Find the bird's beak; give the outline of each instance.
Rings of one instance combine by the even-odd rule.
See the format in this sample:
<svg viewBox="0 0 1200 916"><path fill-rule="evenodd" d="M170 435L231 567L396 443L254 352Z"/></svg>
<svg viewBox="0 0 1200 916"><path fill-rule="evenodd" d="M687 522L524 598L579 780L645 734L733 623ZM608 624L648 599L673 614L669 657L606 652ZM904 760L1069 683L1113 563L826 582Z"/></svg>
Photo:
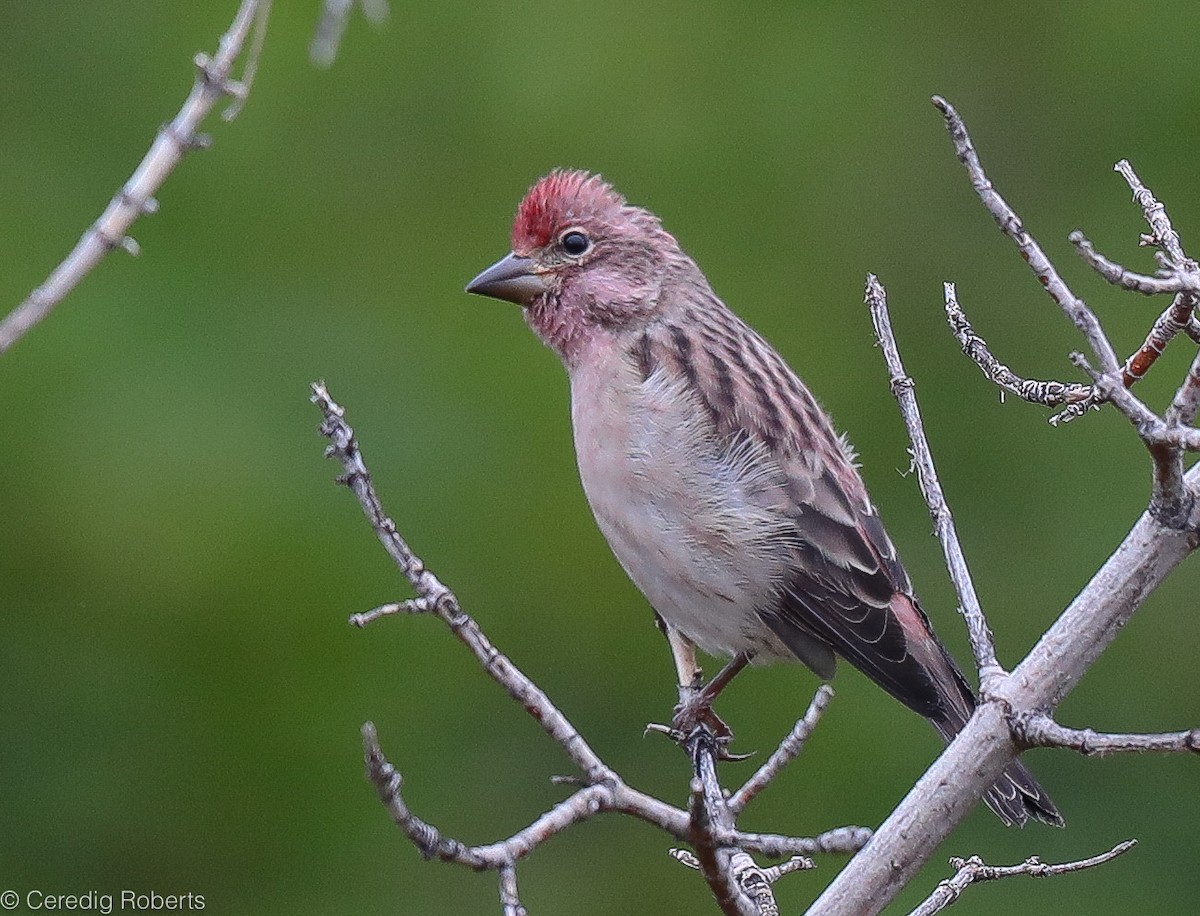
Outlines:
<svg viewBox="0 0 1200 916"><path fill-rule="evenodd" d="M510 253L475 277L466 287L466 292L482 295L523 305L529 305L537 297L547 291L547 285L534 269L534 264L531 259Z"/></svg>

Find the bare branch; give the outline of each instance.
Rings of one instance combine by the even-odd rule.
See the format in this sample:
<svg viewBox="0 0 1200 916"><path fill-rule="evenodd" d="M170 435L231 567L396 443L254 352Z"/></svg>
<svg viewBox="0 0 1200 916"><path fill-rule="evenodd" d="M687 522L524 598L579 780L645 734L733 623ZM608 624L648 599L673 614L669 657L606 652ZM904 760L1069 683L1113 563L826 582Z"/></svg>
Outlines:
<svg viewBox="0 0 1200 916"><path fill-rule="evenodd" d="M367 774L392 818L425 857L455 862L475 870L495 870L529 855L535 848L576 823L610 811L628 814L654 825L680 840L692 842L697 832L689 813L632 789L621 781L584 786L526 827L504 840L484 845L470 846L442 835L438 829L411 812L402 798L402 777L381 751L373 724L367 722L362 731ZM871 831L860 827L841 828L814 838L745 833L727 827L715 828L707 808L701 813L701 831L707 834L710 847L752 852L775 858L831 852L852 852L864 845Z"/></svg>
<svg viewBox="0 0 1200 916"><path fill-rule="evenodd" d="M435 606L426 597L418 597L401 602L384 604L366 612L351 615L348 622L352 625L361 628L382 617L399 615L426 614L435 613Z"/></svg>
<svg viewBox="0 0 1200 916"><path fill-rule="evenodd" d="M500 889L500 900L504 916L528 916L525 908L520 902L517 885L515 865L509 864L501 867L499 871Z"/></svg>
<svg viewBox="0 0 1200 916"><path fill-rule="evenodd" d="M1168 308L1157 319L1142 345L1126 362L1123 368L1124 383L1127 387L1140 380L1163 352L1170 341L1187 327L1193 316L1198 300L1196 291L1192 290L1179 293Z"/></svg>
<svg viewBox="0 0 1200 916"><path fill-rule="evenodd" d="M1200 301L1200 265L1186 255L1164 207L1143 184L1127 160L1122 159L1113 167L1125 178L1152 232L1142 236L1141 243L1159 248L1158 258L1162 267L1159 276L1152 277L1132 272L1099 254L1081 232L1075 231L1069 237L1084 260L1106 279L1119 286L1146 294L1175 293L1172 304L1159 316L1140 348L1125 361L1122 371L1123 383L1128 388L1141 379L1164 351L1168 343L1181 332L1200 343L1200 325L1194 312ZM1182 389L1176 394L1181 406L1167 415L1170 424L1179 423L1180 411L1186 411L1193 400L1200 400L1200 394ZM1051 422L1064 422L1080 415L1100 398L1094 394L1086 401L1073 405ZM1195 416L1194 407L1183 424L1189 424ZM1184 387L1194 387L1196 383L1189 381Z"/></svg>
<svg viewBox="0 0 1200 916"><path fill-rule="evenodd" d="M1189 529L1193 524L1190 520L1196 497L1194 489L1187 486L1184 475L1183 452L1200 450L1200 429L1170 422L1159 417L1129 391L1120 377L1109 374L1098 375L1079 354L1073 354L1074 361L1093 377L1097 397L1113 404L1131 423L1146 447L1152 459L1152 492L1148 511L1164 528ZM1183 413L1199 396L1190 374L1175 396Z"/></svg>
<svg viewBox="0 0 1200 916"><path fill-rule="evenodd" d="M726 916L759 916L759 905L744 893L732 870L732 856L737 850L720 843L716 836L717 828L733 829L734 817L727 804L716 774L716 761L720 750L713 736L705 726L698 726L685 744L694 763L695 777L691 780L689 802L690 828L689 841L693 848L700 872L709 886L718 905Z"/></svg>
<svg viewBox="0 0 1200 916"><path fill-rule="evenodd" d="M1125 539L1011 675L1000 679L958 736L927 771L859 853L809 909L810 916L860 916L886 907L1021 750L1008 721L1015 711L1044 710L1050 715L1137 611L1147 597L1200 543L1200 517L1194 497L1200 487L1200 464L1183 474L1177 450L1197 446L1197 429L1165 423L1124 387L1121 368L1094 317L1067 289L1045 257L986 178L960 119L942 98L934 102L943 111L958 154L985 206L1035 269L1035 274L1083 331L1102 361L1101 371L1091 371L1098 396L1110 400L1130 419L1155 459L1155 497ZM1193 406L1190 377L1178 395L1184 412ZM893 382L907 383L903 373L892 370Z"/></svg>
<svg viewBox="0 0 1200 916"><path fill-rule="evenodd" d="M1127 852L1138 843L1132 839L1119 844L1107 852L1086 859L1054 865L1042 863L1038 857L1031 857L1021 864L1013 866L987 866L978 855L965 860L958 857L952 857L949 864L958 871L953 877L941 882L931 895L919 906L911 912L908 916L932 916L954 903L970 884L1018 876L1026 876L1043 878L1066 874L1097 866L1106 863Z"/></svg>
<svg viewBox="0 0 1200 916"><path fill-rule="evenodd" d="M139 215L156 211L154 195L188 151L208 145L196 131L219 101L227 96L236 99L226 119L236 113L247 94L261 42L260 37L248 55L244 81L231 79L232 68L241 55L251 29L257 21L259 35L264 34L269 4L266 0L243 0L228 31L221 37L215 56L200 53L195 56L196 77L192 89L175 118L161 129L137 169L66 258L42 284L0 322L0 355L5 352L53 309L115 247L136 255L139 246L127 234Z"/></svg>
<svg viewBox="0 0 1200 916"><path fill-rule="evenodd" d="M756 916L779 916L779 909L771 886L786 874L814 869L815 865L811 859L798 856L778 865L765 868L759 867L747 853L737 851L731 858L730 869L735 881L742 892L753 904Z"/></svg>
<svg viewBox="0 0 1200 916"><path fill-rule="evenodd" d="M1198 278L1191 275L1179 273L1153 277L1131 271L1099 253L1081 231L1077 230L1069 234L1068 239L1072 242L1081 258L1107 281L1123 289L1138 292L1145 295L1172 294L1186 290L1195 292Z"/></svg>
<svg viewBox="0 0 1200 916"><path fill-rule="evenodd" d="M750 833L734 830L715 830L714 835L719 843L771 858L781 858L786 856L843 853L854 853L863 848L871 838L872 832L869 828L858 826L844 826L826 832L814 837L791 837L774 834Z"/></svg>
<svg viewBox="0 0 1200 916"><path fill-rule="evenodd" d="M324 418L320 432L331 441L326 454L342 463L345 472L340 480L354 492L381 543L427 607L431 609L472 652L486 672L515 699L562 748L593 784L615 780L617 775L605 765L573 726L542 690L491 644L473 619L462 610L455 594L429 570L399 534L393 521L383 509L351 428L345 421L343 408L332 400L322 382L312 385L312 400L321 410ZM384 614L378 609L354 621L359 625ZM419 610L415 604L395 606L408 612Z"/></svg>
<svg viewBox="0 0 1200 916"><path fill-rule="evenodd" d="M416 598L384 605L349 619L359 627L385 616L426 613L439 617L473 653L482 666L563 748L585 776L553 778L555 784L580 786L575 792L506 840L473 847L443 835L437 828L415 815L403 801L401 775L382 753L373 724L365 723L362 733L367 774L393 820L426 858L438 858L478 870L497 870L504 913L523 913L516 891L515 863L552 837L600 813L618 812L642 819L696 848L696 859L725 912L742 916L764 916L775 911L771 882L802 866L797 861L765 869L755 864L749 853L779 858L858 850L869 840L870 831L860 827L842 827L813 838L740 832L716 775L717 742L705 728L699 728L686 742L696 773L687 812L630 787L598 757L546 695L490 643L473 619L462 610L454 593L429 570L399 534L381 504L351 427L345 421L344 412L320 382L312 386L312 400L322 411L321 433L330 440L326 455L341 462L344 472L338 479L353 491L379 540L417 593ZM816 696L806 718L812 728L832 693L825 687Z"/></svg>
<svg viewBox="0 0 1200 916"><path fill-rule="evenodd" d="M260 5L254 16L255 20L255 27L249 48L245 56L241 78L232 88L233 100L222 113L222 119L227 123L232 122L240 113L245 104L254 81L265 42L272 0L260 0Z"/></svg>
<svg viewBox="0 0 1200 916"><path fill-rule="evenodd" d="M817 725L834 695L833 688L824 683L816 692L806 712L767 760L728 800L728 805L733 814L738 814L782 771L784 767L801 753L809 737Z"/></svg>
<svg viewBox="0 0 1200 916"><path fill-rule="evenodd" d="M966 168L975 190L1004 233L1013 241L1044 287L1083 333L1100 362L1100 370L1090 369L1082 358L1073 360L1094 378L1089 395L1077 399L1050 422L1064 422L1083 413L1102 401L1111 401L1134 425L1152 458L1154 471L1150 511L1168 527L1185 526L1192 507L1192 496L1184 489L1182 452L1200 444L1200 435L1192 428L1162 421L1127 389L1145 374L1172 337L1192 324L1197 295L1189 291L1179 292L1172 304L1156 322L1142 347L1120 367L1115 353L1094 313L1068 287L1047 257L987 177L961 118L948 102L936 95L932 102L943 114L959 159ZM1153 232L1144 241L1162 248L1163 262L1175 273L1196 275L1196 285L1200 285L1196 263L1187 259L1163 207L1143 185L1124 159L1116 165L1129 182ZM1016 380L1004 377L1007 369L992 358L994 365L979 362L985 373L996 376L997 383ZM1184 409L1194 400L1200 404L1200 393L1178 393ZM1095 263L1098 258L1086 243L1080 250ZM1074 239L1079 247L1082 237L1076 232ZM1048 393L1044 385L1039 393Z"/></svg>
<svg viewBox="0 0 1200 916"><path fill-rule="evenodd" d="M1195 420L1197 413L1200 408L1200 352L1198 352L1189 369L1188 375L1177 391L1170 406L1163 417L1169 425L1190 426Z"/></svg>
<svg viewBox="0 0 1200 916"><path fill-rule="evenodd" d="M1143 239L1143 243L1158 248L1164 255L1169 265L1177 269L1194 271L1198 268L1196 262L1187 257L1182 248L1181 242L1166 212L1164 205L1159 202L1136 174L1127 159L1121 159L1114 166L1114 170L1124 177L1132 192L1134 199L1142 209L1147 223L1151 229L1151 234Z"/></svg>
<svg viewBox="0 0 1200 916"><path fill-rule="evenodd" d="M456 840L444 837L436 828L412 814L403 800L401 792L402 778L382 753L373 723L367 722L362 729L364 755L367 777L376 788L380 798L396 823L425 857L457 862L473 869L498 868L511 862L509 856L493 859Z"/></svg>
<svg viewBox="0 0 1200 916"><path fill-rule="evenodd" d="M1113 168L1125 178L1151 230L1150 234L1142 237L1142 242L1157 248L1170 276L1186 278L1192 285L1174 299L1170 308L1158 319L1140 352L1150 351L1155 357L1162 352L1169 340L1181 331L1200 344L1200 325L1194 312L1200 302L1197 287L1200 282L1200 264L1187 256L1163 204L1158 201L1133 170L1128 160L1122 159ZM1194 422L1200 403L1200 354L1198 354L1185 381L1178 390L1164 418L1169 425L1187 426ZM1145 373L1143 366L1137 377Z"/></svg>
<svg viewBox="0 0 1200 916"><path fill-rule="evenodd" d="M779 911L770 886L787 874L803 870L810 870L816 867L812 859L802 856L794 856L785 862L766 868L759 867L750 856L744 853L735 853L732 859L731 868L741 889L755 904L758 916L778 916ZM689 851L673 847L668 854L687 867L698 871L702 867L699 859Z"/></svg>
<svg viewBox="0 0 1200 916"><path fill-rule="evenodd" d="M1191 333L1190 327L1197 322L1193 313L1198 300L1196 292L1180 292L1156 320L1143 343L1124 363L1121 372L1122 384L1128 388L1141 380L1162 354L1171 340L1181 332ZM1052 424L1069 421L1099 403L1100 395L1092 388L1087 397L1074 403L1066 410L1051 419Z"/></svg>
<svg viewBox="0 0 1200 916"><path fill-rule="evenodd" d="M964 353L976 363L987 378L999 387L1029 402L1051 407L1088 402L1088 407L1098 409L1092 386L1048 380L1025 379L1017 375L993 355L985 340L975 332L958 302L954 283L946 282L944 286L945 308L950 326Z"/></svg>
<svg viewBox="0 0 1200 916"><path fill-rule="evenodd" d="M978 155L962 120L952 105L941 96L933 96L933 104L942 112L959 160L965 167L974 188L1004 234L1013 241L1022 257L1030 266L1039 282L1067 316L1084 335L1100 363L1103 371L1112 371L1118 367L1117 355L1095 316L1082 300L1074 295L1036 241L1025 229L1019 217L995 189L983 169Z"/></svg>
<svg viewBox="0 0 1200 916"><path fill-rule="evenodd" d="M1153 463L1152 493L1148 512L1166 528L1187 528L1195 497L1184 483L1182 452L1200 450L1200 430L1188 426L1172 425L1159 417L1130 391L1119 373L1098 374L1080 354L1072 354L1073 362L1093 377L1093 387L1099 399L1113 404L1131 423L1149 452Z"/></svg>
<svg viewBox="0 0 1200 916"><path fill-rule="evenodd" d="M809 911L811 916L863 916L863 900L871 900L869 912L876 913L891 901L1017 755L1019 749L1011 736L1006 709L1055 708L1128 622L1147 597L1196 548L1199 520L1194 509L1186 530L1165 528L1148 512L1143 514L1126 538L1012 674L996 688L996 702L983 703L968 724L875 833L871 841L836 878ZM1200 487L1200 467L1189 470L1185 481L1190 491Z"/></svg>
<svg viewBox="0 0 1200 916"><path fill-rule="evenodd" d="M958 539L952 515L939 483L917 404L913 380L906 375L890 323L885 290L873 274L869 274L866 283L866 302L869 306L877 340L881 346L890 377L891 390L897 400L911 441L921 489L931 515L959 601L959 610L966 621L971 644L979 672L981 694L988 696L993 682L1007 674L996 658L993 636L978 600Z"/></svg>
<svg viewBox="0 0 1200 916"><path fill-rule="evenodd" d="M946 313L949 323L964 353L970 357L993 383L1027 401L1050 407L1068 405L1067 409L1050 419L1052 424L1067 422L1099 406L1101 399L1094 386L1056 381L1027 380L1015 374L995 357L984 340L973 329L957 300L954 284L948 282L945 286ZM1197 302L1196 294L1190 291L1178 294L1172 303L1156 320L1141 347L1124 362L1121 372L1123 384L1128 388L1141 379L1164 351L1167 344L1180 332L1192 333L1192 325L1197 324L1193 312ZM1083 238L1077 233L1072 233L1072 239Z"/></svg>
<svg viewBox="0 0 1200 916"><path fill-rule="evenodd" d="M1091 729L1074 729L1061 726L1048 715L1037 712L1025 712L1012 715L1010 722L1015 740L1026 747L1060 747L1076 751L1086 756L1103 756L1111 753L1146 752L1200 753L1200 727L1181 732L1150 734L1121 734L1099 733Z"/></svg>
<svg viewBox="0 0 1200 916"><path fill-rule="evenodd" d="M386 22L389 16L389 6L387 0L324 0L320 16L310 46L310 59L314 65L324 68L330 67L336 58L350 15L356 6L362 11L364 18L378 27Z"/></svg>

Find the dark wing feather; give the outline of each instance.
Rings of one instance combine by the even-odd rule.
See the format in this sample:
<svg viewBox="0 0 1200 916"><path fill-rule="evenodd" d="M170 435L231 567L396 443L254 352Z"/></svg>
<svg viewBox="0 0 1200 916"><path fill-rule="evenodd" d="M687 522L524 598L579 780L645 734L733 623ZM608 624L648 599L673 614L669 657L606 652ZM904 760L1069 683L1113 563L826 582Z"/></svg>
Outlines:
<svg viewBox="0 0 1200 916"><path fill-rule="evenodd" d="M749 440L762 445L786 489L786 504L780 508L795 524L786 546L791 558L786 578L777 583L773 603L758 610L763 620L804 662L809 660L801 649L814 638L830 647L911 708L932 719L943 718L953 711L970 715L970 689L936 640L913 595L911 584L869 498L849 451L812 395L766 342L714 298L709 307L685 313L678 324L667 322L653 331L654 350L686 377L718 434L731 450ZM832 674L831 665L813 666L823 677ZM699 326L699 336L684 333L684 328Z"/></svg>

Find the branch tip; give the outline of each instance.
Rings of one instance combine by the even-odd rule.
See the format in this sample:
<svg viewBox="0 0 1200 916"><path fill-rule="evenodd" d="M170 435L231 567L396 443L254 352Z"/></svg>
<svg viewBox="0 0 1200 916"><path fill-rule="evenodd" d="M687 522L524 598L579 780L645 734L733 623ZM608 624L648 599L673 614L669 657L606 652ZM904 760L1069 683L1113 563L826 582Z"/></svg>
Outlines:
<svg viewBox="0 0 1200 916"><path fill-rule="evenodd" d="M949 573L959 599L959 609L966 622L978 672L1003 671L997 659L991 630L979 602L958 538L952 514L940 484L920 414L913 381L905 371L891 325L885 289L873 275L868 275L866 297L877 339L883 353L893 395L896 399L909 436L920 489L928 507L946 562ZM948 312L953 300L953 284L945 284Z"/></svg>
<svg viewBox="0 0 1200 916"><path fill-rule="evenodd" d="M954 876L941 882L923 903L911 912L909 916L932 916L954 903L971 884L1019 876L1043 878L1066 874L1104 864L1127 852L1137 844L1136 838L1118 844L1107 852L1084 859L1058 864L1045 864L1036 856L1032 856L1017 866L988 866L978 854L965 859L955 856L950 857L949 864L957 871Z"/></svg>
<svg viewBox="0 0 1200 916"><path fill-rule="evenodd" d="M193 60L196 70L194 85L174 119L159 130L151 146L136 169L110 201L104 211L50 276L0 321L0 356L47 316L113 248L117 247L136 255L139 247L129 236L129 229L138 217L157 209L152 197L189 151L207 146L212 140L196 131L221 98L231 94L230 70L245 48L252 23L258 21L258 35L265 34L269 0L242 0L231 26L219 39L216 54L197 53ZM247 77L240 88L243 99L250 86ZM257 57L257 51L252 48L249 57Z"/></svg>

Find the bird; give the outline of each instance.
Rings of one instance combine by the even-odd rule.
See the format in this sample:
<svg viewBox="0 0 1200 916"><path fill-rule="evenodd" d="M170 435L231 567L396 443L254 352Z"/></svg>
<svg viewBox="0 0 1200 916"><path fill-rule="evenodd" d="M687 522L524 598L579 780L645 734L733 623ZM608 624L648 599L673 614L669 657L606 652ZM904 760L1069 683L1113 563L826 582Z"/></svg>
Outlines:
<svg viewBox="0 0 1200 916"><path fill-rule="evenodd" d="M696 715L749 661L797 660L828 681L840 656L894 697L927 719L947 743L965 726L978 701L963 673L935 634L860 475L854 451L809 390L774 348L718 298L701 270L651 211L631 204L597 173L558 168L537 181L521 200L511 229L511 252L472 279L466 292L519 304L530 329L559 356L569 376L574 443L580 479L594 518L621 566L653 607L672 649L682 697L689 696ZM1005 825L1024 825L1030 818L1062 826L1062 815L1023 763L1014 760L983 799ZM695 649L733 660L702 690Z"/></svg>

